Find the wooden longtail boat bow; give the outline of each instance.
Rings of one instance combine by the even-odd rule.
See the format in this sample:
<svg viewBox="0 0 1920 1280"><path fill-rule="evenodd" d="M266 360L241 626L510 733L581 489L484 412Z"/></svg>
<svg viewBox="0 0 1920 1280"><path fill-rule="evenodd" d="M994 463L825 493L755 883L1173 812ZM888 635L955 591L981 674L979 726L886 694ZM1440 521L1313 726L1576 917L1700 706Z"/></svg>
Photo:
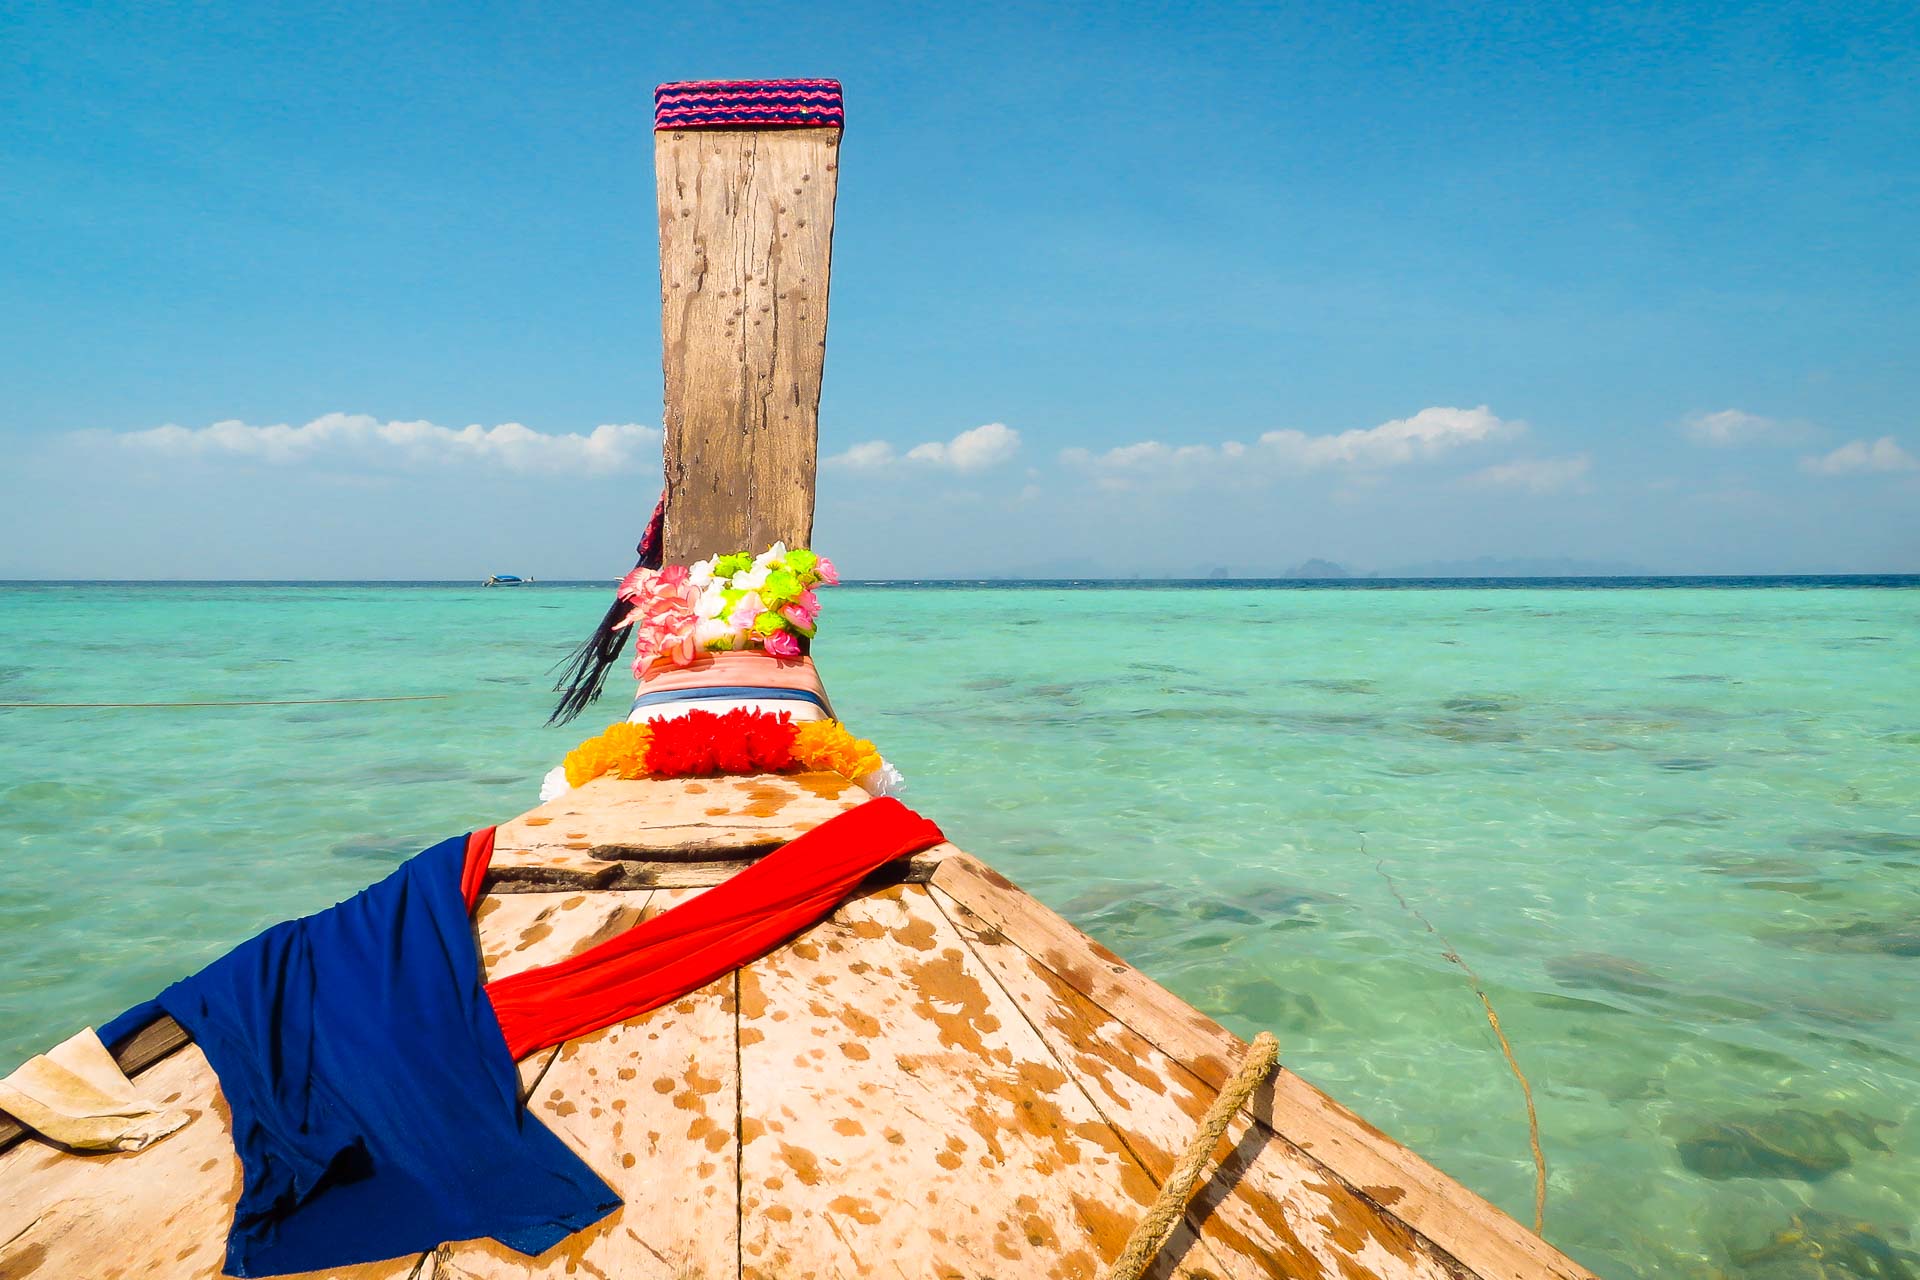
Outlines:
<svg viewBox="0 0 1920 1280"><path fill-rule="evenodd" d="M482 1240L337 1273L358 1280L520 1277L1030 1277L1099 1276L1122 1255L1248 1047L974 858L944 844L893 867L816 929L678 1002L522 1061L528 1106L616 1188L624 1207L535 1260ZM661 236L668 564L741 548L810 541L840 125L838 90L786 97L833 114L799 122L724 115L752 93L704 81L663 104L655 144ZM1591 1280L1587 1272L1497 1209L1281 1067L1231 1117L1200 1184L1143 1271L1157 1277L1382 1277L1394 1280ZM696 893L867 797L837 775L805 774L676 781L595 780L500 826L476 933L489 980L560 960ZM218 1084L198 1050L168 1021L125 1045L120 1059L143 1092L194 1113L188 1126L138 1155L79 1156L28 1140L0 1153L0 1277L217 1276L240 1176Z"/></svg>

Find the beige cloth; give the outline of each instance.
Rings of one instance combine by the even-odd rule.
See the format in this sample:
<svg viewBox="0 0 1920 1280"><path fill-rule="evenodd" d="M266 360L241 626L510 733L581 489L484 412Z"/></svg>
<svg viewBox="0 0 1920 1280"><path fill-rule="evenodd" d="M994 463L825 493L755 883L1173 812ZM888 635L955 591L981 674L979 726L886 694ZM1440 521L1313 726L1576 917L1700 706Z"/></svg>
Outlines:
<svg viewBox="0 0 1920 1280"><path fill-rule="evenodd" d="M43 1055L33 1057L0 1083L0 1109L52 1141L80 1151L139 1151L185 1125L191 1116L136 1095L134 1088L92 1028L87 1028Z"/></svg>

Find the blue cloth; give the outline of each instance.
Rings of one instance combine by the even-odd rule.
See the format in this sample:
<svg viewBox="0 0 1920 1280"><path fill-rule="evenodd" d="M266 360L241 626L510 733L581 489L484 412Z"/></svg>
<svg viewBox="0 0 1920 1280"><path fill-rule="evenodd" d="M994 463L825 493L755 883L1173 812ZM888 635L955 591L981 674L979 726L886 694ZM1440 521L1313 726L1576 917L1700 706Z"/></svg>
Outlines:
<svg viewBox="0 0 1920 1280"><path fill-rule="evenodd" d="M188 1031L219 1075L245 1177L228 1240L226 1270L238 1277L270 1276L389 1259L484 1235L529 1256L542 1252L616 1208L620 1199L586 1164L521 1105L516 1071L483 985L472 927L459 887L467 840L459 836L428 849L367 890L319 914L274 926L104 1027L100 1038L114 1046L165 1011Z"/></svg>

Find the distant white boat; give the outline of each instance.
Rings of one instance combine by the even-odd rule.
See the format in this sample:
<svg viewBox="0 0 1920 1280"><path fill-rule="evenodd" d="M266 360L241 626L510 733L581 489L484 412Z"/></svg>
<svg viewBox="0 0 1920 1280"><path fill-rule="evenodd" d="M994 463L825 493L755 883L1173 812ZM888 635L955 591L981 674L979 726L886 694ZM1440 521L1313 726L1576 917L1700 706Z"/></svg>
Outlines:
<svg viewBox="0 0 1920 1280"><path fill-rule="evenodd" d="M533 583L534 579L530 577L524 578L514 575L490 575L482 585L486 587L527 585Z"/></svg>

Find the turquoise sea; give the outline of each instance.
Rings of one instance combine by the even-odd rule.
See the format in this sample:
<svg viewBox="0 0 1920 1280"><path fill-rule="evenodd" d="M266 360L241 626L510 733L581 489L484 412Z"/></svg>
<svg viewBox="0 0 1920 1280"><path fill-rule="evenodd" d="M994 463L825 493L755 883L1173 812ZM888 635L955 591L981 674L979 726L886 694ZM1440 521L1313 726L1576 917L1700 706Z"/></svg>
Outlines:
<svg viewBox="0 0 1920 1280"><path fill-rule="evenodd" d="M1479 977L1535 1093L1550 1178L1545 1234L1603 1276L1916 1277L1920 1265L1920 986L1920 578L1858 583L1287 588L1246 584L845 587L830 594L817 656L841 713L909 776L908 801L1075 922L1242 1035L1273 1027L1292 1067L1524 1221L1531 1218L1533 1175L1522 1097L1456 953ZM549 668L598 618L604 586L0 585L0 702L0 741L0 1059L8 1064L147 995L268 923L333 903L440 837L522 812L565 749L624 710L624 680L596 718L547 729ZM414 697L430 700L309 706L60 710L43 704Z"/></svg>

